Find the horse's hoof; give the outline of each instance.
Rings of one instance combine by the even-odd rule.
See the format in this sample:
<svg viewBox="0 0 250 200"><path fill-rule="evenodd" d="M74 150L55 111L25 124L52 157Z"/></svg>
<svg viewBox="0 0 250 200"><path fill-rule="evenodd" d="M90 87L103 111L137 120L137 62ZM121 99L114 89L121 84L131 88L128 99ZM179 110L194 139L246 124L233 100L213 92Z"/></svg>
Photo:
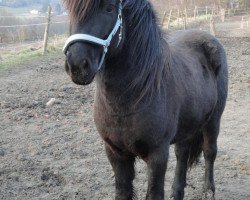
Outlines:
<svg viewBox="0 0 250 200"><path fill-rule="evenodd" d="M202 198L202 200L215 200L214 193L212 190L207 190L209 191L204 192Z"/></svg>
<svg viewBox="0 0 250 200"><path fill-rule="evenodd" d="M184 190L182 191L174 192L170 195L169 200L174 200L178 199L179 200L183 200L184 198Z"/></svg>

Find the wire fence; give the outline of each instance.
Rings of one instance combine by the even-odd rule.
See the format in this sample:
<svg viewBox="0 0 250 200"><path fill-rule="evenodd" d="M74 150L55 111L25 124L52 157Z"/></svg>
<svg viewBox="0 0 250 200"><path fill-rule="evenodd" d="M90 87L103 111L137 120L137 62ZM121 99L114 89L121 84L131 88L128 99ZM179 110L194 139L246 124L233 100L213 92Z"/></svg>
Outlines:
<svg viewBox="0 0 250 200"><path fill-rule="evenodd" d="M250 23L250 7L241 8L235 9L216 9L213 7L198 7L196 6L192 9L185 9L181 10L179 9L175 9L167 10L160 16L162 20L160 25L164 28L172 30L179 29L186 29L193 28L198 25L204 23L210 22L211 23L215 23L219 21L222 22L226 22L231 21L237 19L239 23L239 27L243 28L245 27L249 27ZM240 16L242 17L240 18L236 18ZM209 26L215 26L213 25L209 24L211 25Z"/></svg>
<svg viewBox="0 0 250 200"><path fill-rule="evenodd" d="M7 12L1 12L0 19L0 47L2 50L14 44L21 46L21 44L25 44L30 45L31 41L36 43L39 42L44 43L45 39L45 33L47 28L49 27L47 39L51 38L53 41L60 36L68 32L68 16L64 15L59 16L53 15L49 12L50 6L48 10L49 15L47 16L43 15L39 15L35 16L31 14L21 15L11 15Z"/></svg>
<svg viewBox="0 0 250 200"><path fill-rule="evenodd" d="M161 22L160 26L167 30L167 32L172 32L178 30L196 29L205 31L210 33L218 38L223 39L231 38L233 39L240 40L244 38L250 38L250 7L240 8L232 10L230 9L216 9L213 7L195 7L191 9L187 9L179 10L177 9L167 10L160 15Z"/></svg>
<svg viewBox="0 0 250 200"><path fill-rule="evenodd" d="M39 26L43 26L48 24L46 23L40 23L38 24L32 24L20 25L16 25L4 26L0 26L0 28L10 28L25 27ZM69 22L67 21L61 21L57 22L53 22L50 24L64 24Z"/></svg>

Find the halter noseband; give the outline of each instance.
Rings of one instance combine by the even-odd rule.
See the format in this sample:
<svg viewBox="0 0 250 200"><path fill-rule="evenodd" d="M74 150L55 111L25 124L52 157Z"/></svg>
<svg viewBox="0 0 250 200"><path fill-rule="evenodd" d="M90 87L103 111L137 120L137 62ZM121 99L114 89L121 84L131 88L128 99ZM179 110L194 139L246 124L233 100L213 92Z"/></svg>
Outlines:
<svg viewBox="0 0 250 200"><path fill-rule="evenodd" d="M122 39L122 0L120 0L118 14L118 18L114 27L107 39L105 40L86 34L76 34L72 35L67 39L63 48L63 51L66 56L67 52L67 51L70 45L77 42L87 42L95 44L103 47L103 54L98 67L98 71L100 70L104 62L105 57L111 42L113 38L116 34L119 29L120 29L119 38L117 46L118 47Z"/></svg>

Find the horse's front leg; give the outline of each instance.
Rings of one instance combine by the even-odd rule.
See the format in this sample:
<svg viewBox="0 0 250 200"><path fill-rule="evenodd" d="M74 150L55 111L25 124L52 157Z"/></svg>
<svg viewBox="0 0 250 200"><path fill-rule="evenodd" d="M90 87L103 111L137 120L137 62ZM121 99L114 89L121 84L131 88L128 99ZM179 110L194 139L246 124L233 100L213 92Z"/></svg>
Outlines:
<svg viewBox="0 0 250 200"><path fill-rule="evenodd" d="M134 167L135 158L131 156L125 155L119 152L116 152L113 148L112 150L110 146L106 145L106 152L109 160L112 166L115 176L116 194L115 199L118 200L132 200L134 196L133 185L133 180L135 176Z"/></svg>
<svg viewBox="0 0 250 200"><path fill-rule="evenodd" d="M149 154L147 158L148 174L148 188L147 193L146 200L164 200L164 185L165 175L167 167L167 163L169 151L169 144L165 144L160 147L153 152Z"/></svg>

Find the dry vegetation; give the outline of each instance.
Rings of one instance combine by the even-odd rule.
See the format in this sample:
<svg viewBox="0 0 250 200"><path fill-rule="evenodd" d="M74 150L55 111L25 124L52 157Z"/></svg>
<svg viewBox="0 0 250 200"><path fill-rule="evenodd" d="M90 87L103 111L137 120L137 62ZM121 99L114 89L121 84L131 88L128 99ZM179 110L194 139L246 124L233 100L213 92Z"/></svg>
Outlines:
<svg viewBox="0 0 250 200"><path fill-rule="evenodd" d="M0 8L1 13L0 22L0 43L6 44L11 43L21 43L27 41L33 41L42 40L43 38L45 26L47 21L45 16L44 15L36 16L35 17L31 15L25 16L19 17L21 16L16 16L7 11L3 8ZM54 16L52 19L52 23L50 33L51 36L64 34L68 31L68 27L67 18L66 16L59 16L61 17ZM32 25L32 24L36 24L37 25ZM58 23L61 22L63 23Z"/></svg>

